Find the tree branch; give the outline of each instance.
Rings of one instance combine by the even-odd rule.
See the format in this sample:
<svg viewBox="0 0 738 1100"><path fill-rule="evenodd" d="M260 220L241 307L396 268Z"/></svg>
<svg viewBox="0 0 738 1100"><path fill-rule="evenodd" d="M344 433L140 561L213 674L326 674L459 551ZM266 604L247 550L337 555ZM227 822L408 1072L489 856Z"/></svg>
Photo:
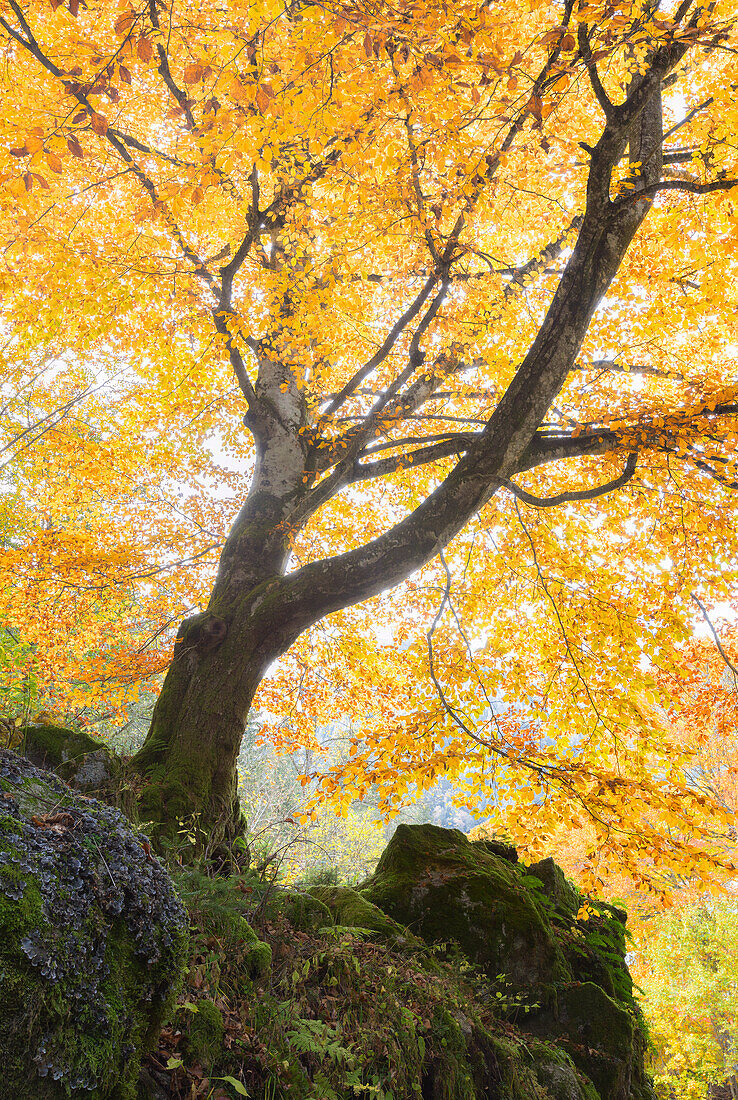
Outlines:
<svg viewBox="0 0 738 1100"><path fill-rule="evenodd" d="M254 387L249 378L245 363L240 352L233 342L233 337L228 327L227 318L231 317L237 319L233 311L216 306L212 312L216 329L220 335L224 337L232 368L242 392L246 399L249 409L253 410L257 404L257 399ZM245 337L246 342L254 350L256 342L250 337Z"/></svg>
<svg viewBox="0 0 738 1100"><path fill-rule="evenodd" d="M626 465L621 475L603 485L590 489L564 492L550 497L540 498L526 492L509 479L502 480L501 484L514 494L516 498L529 505L539 508L552 508L565 503L595 499L610 492L621 488L631 480L636 471L638 456L637 452L633 452L628 455Z"/></svg>
<svg viewBox="0 0 738 1100"><path fill-rule="evenodd" d="M359 369L330 402L326 410L321 415L321 421L326 421L378 366L387 358L401 334L420 312L438 280L437 272L433 272L427 279L423 287L410 306L399 318L378 350L364 366Z"/></svg>
<svg viewBox="0 0 738 1100"><path fill-rule="evenodd" d="M643 375L684 381L684 376L681 372L663 370L646 364L636 364L632 365L620 364L612 360L593 360L588 363L576 364L571 368L571 372L612 372L636 375Z"/></svg>
<svg viewBox="0 0 738 1100"><path fill-rule="evenodd" d="M608 120L612 118L616 107L609 98L601 82L597 69L596 63L593 57L586 23L580 22L578 28L578 45L581 56L585 63L594 94L605 116Z"/></svg>
<svg viewBox="0 0 738 1100"><path fill-rule="evenodd" d="M688 51L687 40L655 50L647 70L631 81L625 99L605 125L591 156L586 207L577 241L537 335L483 431L440 484L411 514L365 545L329 559L310 563L279 581L286 612L279 639L288 646L306 626L332 611L362 600L401 581L439 552L505 481L520 471L524 463L534 464L533 444L547 411L574 364L594 312L610 284L651 204L645 199L615 208L610 199L610 179L629 143L632 159L643 160L646 186L656 182L661 172L660 144L662 133L661 82ZM588 442L595 452L612 433L602 432Z"/></svg>
<svg viewBox="0 0 738 1100"><path fill-rule="evenodd" d="M172 236L185 257L191 263L195 274L201 278L212 288L216 282L201 259L187 242L181 230L168 210L161 202L156 186L148 175L132 157L123 139L113 130L108 128L105 134L105 139L128 166L150 196L154 205L164 209L164 214ZM33 35L22 10L15 0L10 0L9 5L15 14L27 38L0 17L0 25L49 72L58 79L86 110L95 113L92 105L86 95L76 87L69 85L64 79L63 73L41 48Z"/></svg>
<svg viewBox="0 0 738 1100"><path fill-rule="evenodd" d="M452 455L465 453L479 437L480 433L458 433L443 440L412 451L364 463L356 463L349 477L351 483L387 475L402 470L428 464Z"/></svg>
<svg viewBox="0 0 738 1100"><path fill-rule="evenodd" d="M531 275L546 273L556 274L557 272L549 270L548 265L560 256L570 235L580 229L583 221L583 215L576 215L558 237L545 246L541 252L522 266L512 270L513 278L503 289L503 300L507 301L519 289L524 288L526 279Z"/></svg>
<svg viewBox="0 0 738 1100"><path fill-rule="evenodd" d="M220 308L230 307L233 282L236 275L245 261L255 240L259 233L262 222L262 216L259 210L259 196L260 192L257 168L254 164L251 173L251 206L248 216L249 229L229 262L220 269L221 283Z"/></svg>
<svg viewBox="0 0 738 1100"><path fill-rule="evenodd" d="M706 194L724 190L730 190L738 185L738 179L721 179L703 183L691 182L680 180L661 180L657 183L633 191L615 201L614 207L630 204L635 200L647 196L651 196L664 191L680 191L693 194Z"/></svg>
<svg viewBox="0 0 738 1100"><path fill-rule="evenodd" d="M161 41L157 39L156 46L159 61L158 70L167 88L186 118L188 128L193 131L196 125L186 93L176 85L170 70L167 52ZM153 29L161 34L161 28L155 0L149 0L148 6L149 14Z"/></svg>

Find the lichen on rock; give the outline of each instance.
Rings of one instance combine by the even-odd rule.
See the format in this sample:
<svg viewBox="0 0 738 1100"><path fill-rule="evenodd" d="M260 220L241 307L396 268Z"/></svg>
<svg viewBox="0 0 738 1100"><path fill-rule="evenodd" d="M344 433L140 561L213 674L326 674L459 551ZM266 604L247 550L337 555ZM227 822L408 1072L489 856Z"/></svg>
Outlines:
<svg viewBox="0 0 738 1100"><path fill-rule="evenodd" d="M165 871L119 811L70 790L61 780L8 751L0 750L0 1049L5 1093L17 1100L62 1100L79 1095L94 1100L128 1100L134 1096L141 1054L154 1037L179 982L186 955L187 919Z"/></svg>

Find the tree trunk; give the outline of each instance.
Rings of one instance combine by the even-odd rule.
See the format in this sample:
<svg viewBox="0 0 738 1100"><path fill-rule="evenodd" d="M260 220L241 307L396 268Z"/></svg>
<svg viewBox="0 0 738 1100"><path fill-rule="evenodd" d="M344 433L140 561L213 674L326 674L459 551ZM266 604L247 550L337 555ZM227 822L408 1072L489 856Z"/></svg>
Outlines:
<svg viewBox="0 0 738 1100"><path fill-rule="evenodd" d="M226 620L207 612L184 621L178 634L175 655L156 705L147 740L131 764L146 782L137 805L141 819L174 832L177 825L206 829L215 841L235 835L238 828L239 810L236 787L236 761L249 708L264 667L254 630L227 631Z"/></svg>
<svg viewBox="0 0 738 1100"><path fill-rule="evenodd" d="M198 847L212 849L240 832L236 762L251 703L266 668L291 644L297 634L284 634L285 616L281 592L290 549L290 514L304 492L305 458L297 429L303 423L304 411L300 395L279 393L283 408L269 402L261 422L253 427L257 441L263 439L250 493L230 532L221 555L217 579L206 611L183 621L177 636L174 656L153 713L151 726L144 744L129 764L136 786L140 786L137 810L142 821L153 823L154 836L172 838L184 823L199 836ZM277 387L285 376L285 368L272 364L272 381Z"/></svg>

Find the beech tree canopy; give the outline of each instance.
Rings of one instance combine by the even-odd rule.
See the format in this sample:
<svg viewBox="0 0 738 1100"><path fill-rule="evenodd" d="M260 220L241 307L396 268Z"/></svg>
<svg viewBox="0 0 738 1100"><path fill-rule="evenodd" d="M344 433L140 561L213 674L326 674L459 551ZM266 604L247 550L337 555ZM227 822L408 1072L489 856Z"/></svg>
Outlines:
<svg viewBox="0 0 738 1100"><path fill-rule="evenodd" d="M350 715L356 733L349 760L321 786L340 806L374 786L386 807L447 775L534 851L545 846L549 820L593 821L601 855L678 869L686 856L719 865L726 823L719 806L688 782L689 749L663 719L663 678L678 673L695 618L735 599L738 376L736 333L736 12L735 3L512 0L508 3L354 0L327 3L4 0L0 4L0 212L2 239L3 622L34 651L39 674L70 710L102 701L114 711L145 680L169 666L147 741L133 761L143 814L163 827L194 813L212 838L237 829L235 758L250 707L273 716L277 741L308 740L325 720Z"/></svg>

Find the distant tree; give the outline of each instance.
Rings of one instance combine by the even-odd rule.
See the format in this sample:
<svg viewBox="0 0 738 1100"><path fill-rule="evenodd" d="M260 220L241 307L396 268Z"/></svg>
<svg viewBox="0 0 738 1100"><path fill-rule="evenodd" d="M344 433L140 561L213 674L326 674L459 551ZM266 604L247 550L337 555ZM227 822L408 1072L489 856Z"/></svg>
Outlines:
<svg viewBox="0 0 738 1100"><path fill-rule="evenodd" d="M639 939L637 958L634 963L636 977L644 986L643 1006L656 1052L654 1071L658 1094L665 1098L676 1097L680 1100L708 1100L709 1087L727 1084L730 1097L738 1096L738 1029L736 1025L735 1002L738 995L738 900L733 898L704 905L693 905L660 915Z"/></svg>

